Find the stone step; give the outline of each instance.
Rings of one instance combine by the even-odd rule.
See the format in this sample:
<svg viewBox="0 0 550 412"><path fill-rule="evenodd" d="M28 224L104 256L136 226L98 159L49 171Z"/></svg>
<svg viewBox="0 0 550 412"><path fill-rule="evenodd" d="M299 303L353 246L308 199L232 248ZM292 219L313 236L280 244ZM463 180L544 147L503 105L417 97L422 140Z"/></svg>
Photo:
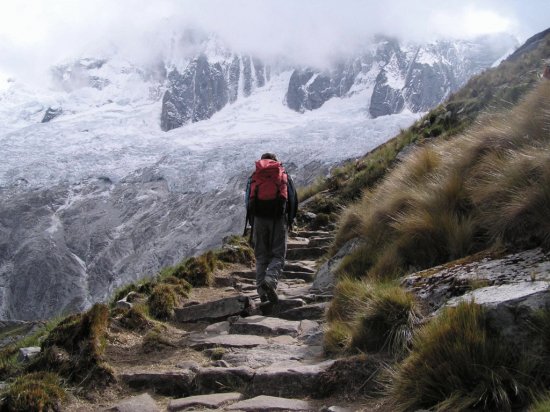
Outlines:
<svg viewBox="0 0 550 412"><path fill-rule="evenodd" d="M198 395L182 398L170 400L167 408L169 412L182 411L197 407L217 409L236 402L242 399L243 395L237 392L230 392L228 393L218 393L207 395Z"/></svg>
<svg viewBox="0 0 550 412"><path fill-rule="evenodd" d="M249 270L247 271L236 271L231 273L232 276L237 277L248 279L252 279L255 280L256 278L256 272L253 270Z"/></svg>
<svg viewBox="0 0 550 412"><path fill-rule="evenodd" d="M316 259L321 257L328 251L328 247L305 247L303 248L299 248L288 250L287 253L286 258L290 260L311 259Z"/></svg>
<svg viewBox="0 0 550 412"><path fill-rule="evenodd" d="M307 319L312 320L316 320L323 319L326 310L329 303L323 302L303 306L286 310L278 313L277 316L283 319L290 320L294 320L294 321Z"/></svg>
<svg viewBox="0 0 550 412"><path fill-rule="evenodd" d="M200 368L196 375L194 382L194 388L197 394L208 394L224 392L237 392L251 386L255 371L248 367L231 367L227 368L219 367L208 367L206 368Z"/></svg>
<svg viewBox="0 0 550 412"><path fill-rule="evenodd" d="M310 365L303 365L288 367L269 366L264 368L257 369L254 374L251 387L246 392L252 396L257 395L264 395L282 397L299 397L310 396L318 393L319 387L321 387L321 376L335 361L329 360L318 364Z"/></svg>
<svg viewBox="0 0 550 412"><path fill-rule="evenodd" d="M334 240L334 236L322 236L324 237L318 236L320 237L311 237L309 240L308 246L311 247L317 247L330 246Z"/></svg>
<svg viewBox="0 0 550 412"><path fill-rule="evenodd" d="M189 370L183 370L182 369L167 371L140 371L123 373L118 375L119 379L133 389L141 390L147 389L163 395L174 396L188 396L192 394L193 390L193 384L195 377L195 373Z"/></svg>
<svg viewBox="0 0 550 412"><path fill-rule="evenodd" d="M305 238L289 238L287 242L287 250L305 247L308 247L309 243L309 239Z"/></svg>
<svg viewBox="0 0 550 412"><path fill-rule="evenodd" d="M229 297L201 304L175 309L175 317L178 322L194 322L206 320L209 321L213 321L224 320L231 316L248 314L254 307L254 303L249 297L242 295L239 296Z"/></svg>
<svg viewBox="0 0 550 412"><path fill-rule="evenodd" d="M285 335L269 338L269 344L258 346L252 349L233 348L222 354L222 360L234 367L239 366L246 366L255 369L272 365L287 366L298 366L303 363L308 363L317 362L322 358L324 353L320 342L314 345L302 344L308 341L319 331L322 333L318 324L314 325L309 323L302 328L302 336L295 338Z"/></svg>
<svg viewBox="0 0 550 412"><path fill-rule="evenodd" d="M289 262L285 263L284 270L285 271L293 271L304 272L315 273L316 271L314 267L315 265L315 261L305 261L301 262Z"/></svg>
<svg viewBox="0 0 550 412"><path fill-rule="evenodd" d="M224 409L228 411L252 411L256 412L279 411L311 411L316 409L310 402L298 399L292 399L261 395L257 397L241 401L233 404Z"/></svg>
<svg viewBox="0 0 550 412"><path fill-rule="evenodd" d="M310 272L284 270L281 277L284 279L299 279L303 280L307 282L312 282L315 276L315 274Z"/></svg>
<svg viewBox="0 0 550 412"><path fill-rule="evenodd" d="M292 299L280 298L278 303L274 304L267 302L260 303L259 308L262 315L267 316L277 316L278 313L303 306L307 303L301 299Z"/></svg>
<svg viewBox="0 0 550 412"><path fill-rule="evenodd" d="M242 318L231 324L230 329L230 334L261 335L265 336L288 335L294 337L300 335L300 322L271 317L255 315L250 317Z"/></svg>
<svg viewBox="0 0 550 412"><path fill-rule="evenodd" d="M214 281L213 283L214 287L233 287L235 284L235 279L231 277L225 276L214 276Z"/></svg>
<svg viewBox="0 0 550 412"><path fill-rule="evenodd" d="M328 231L319 230L315 231L297 231L293 234L297 237L309 238L314 237L329 236L332 234Z"/></svg>
<svg viewBox="0 0 550 412"><path fill-rule="evenodd" d="M252 348L261 345L265 345L269 342L262 336L258 336L257 334L248 334L244 333L242 334L228 334L208 336L194 335L190 338L189 346L196 350L201 350L213 348ZM230 333L235 333L231 331L231 326L229 327Z"/></svg>

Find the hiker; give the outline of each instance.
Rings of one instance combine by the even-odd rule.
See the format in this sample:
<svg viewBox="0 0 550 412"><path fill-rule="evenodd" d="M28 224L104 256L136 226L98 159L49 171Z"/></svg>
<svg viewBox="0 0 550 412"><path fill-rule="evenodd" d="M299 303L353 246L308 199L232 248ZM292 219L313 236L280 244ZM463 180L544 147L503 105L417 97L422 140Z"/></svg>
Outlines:
<svg viewBox="0 0 550 412"><path fill-rule="evenodd" d="M543 74L543 78L550 80L550 66L548 63L545 67Z"/></svg>
<svg viewBox="0 0 550 412"><path fill-rule="evenodd" d="M298 200L293 182L274 153L264 153L256 163L256 170L248 180L246 191L246 198L247 216L245 226L249 221L251 226L251 239L254 249L256 260L256 285L261 301L265 302L278 303L278 298L276 291L278 279L282 273L285 261L287 236L287 228L290 230L297 212Z"/></svg>

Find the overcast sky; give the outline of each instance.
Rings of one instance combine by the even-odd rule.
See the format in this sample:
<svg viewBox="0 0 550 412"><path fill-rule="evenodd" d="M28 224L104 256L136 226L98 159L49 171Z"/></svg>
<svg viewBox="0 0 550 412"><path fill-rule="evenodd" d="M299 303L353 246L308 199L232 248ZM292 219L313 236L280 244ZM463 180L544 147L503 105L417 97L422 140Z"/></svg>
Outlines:
<svg viewBox="0 0 550 412"><path fill-rule="evenodd" d="M354 47L373 34L382 33L413 40L427 40L437 37L456 37L465 38L487 33L508 32L522 40L550 26L550 0L374 0L98 0L0 0L0 74L16 76L80 55L97 53L108 45L115 46L134 59L147 59L163 53L173 33L191 25L218 33L231 47L265 56L286 55L315 65L334 54Z"/></svg>

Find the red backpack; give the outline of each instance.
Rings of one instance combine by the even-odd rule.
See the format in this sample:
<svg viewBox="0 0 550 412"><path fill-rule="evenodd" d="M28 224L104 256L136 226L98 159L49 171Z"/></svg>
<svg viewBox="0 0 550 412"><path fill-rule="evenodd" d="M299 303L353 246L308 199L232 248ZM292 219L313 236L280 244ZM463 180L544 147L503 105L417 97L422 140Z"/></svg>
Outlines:
<svg viewBox="0 0 550 412"><path fill-rule="evenodd" d="M284 215L286 205L288 198L288 176L282 164L276 161L269 159L256 160L256 169L251 178L249 197L249 204L251 213L256 216L272 218Z"/></svg>

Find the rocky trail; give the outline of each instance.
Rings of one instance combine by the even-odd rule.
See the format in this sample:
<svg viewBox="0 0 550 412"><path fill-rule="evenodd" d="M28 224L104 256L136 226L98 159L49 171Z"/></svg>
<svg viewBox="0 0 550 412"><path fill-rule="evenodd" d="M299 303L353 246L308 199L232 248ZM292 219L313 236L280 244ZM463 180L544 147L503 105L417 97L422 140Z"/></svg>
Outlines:
<svg viewBox="0 0 550 412"><path fill-rule="evenodd" d="M175 310L175 320L163 333L165 342L144 353L144 345L139 336L113 330L111 340L115 342L107 350L109 362L115 369L121 392L109 395L110 401L94 402L94 410L131 411L179 411L202 410L235 411L332 411L357 410L348 404L346 408L337 399L324 396L321 378L336 361L325 358L322 348L324 313L332 296L312 288L318 258L324 255L333 239L329 231L299 231L289 239L286 265L278 286L279 304L261 303L255 287L255 273L252 268L238 265L215 276L215 288L195 288L185 305ZM90 405L73 405L74 410L89 410Z"/></svg>

